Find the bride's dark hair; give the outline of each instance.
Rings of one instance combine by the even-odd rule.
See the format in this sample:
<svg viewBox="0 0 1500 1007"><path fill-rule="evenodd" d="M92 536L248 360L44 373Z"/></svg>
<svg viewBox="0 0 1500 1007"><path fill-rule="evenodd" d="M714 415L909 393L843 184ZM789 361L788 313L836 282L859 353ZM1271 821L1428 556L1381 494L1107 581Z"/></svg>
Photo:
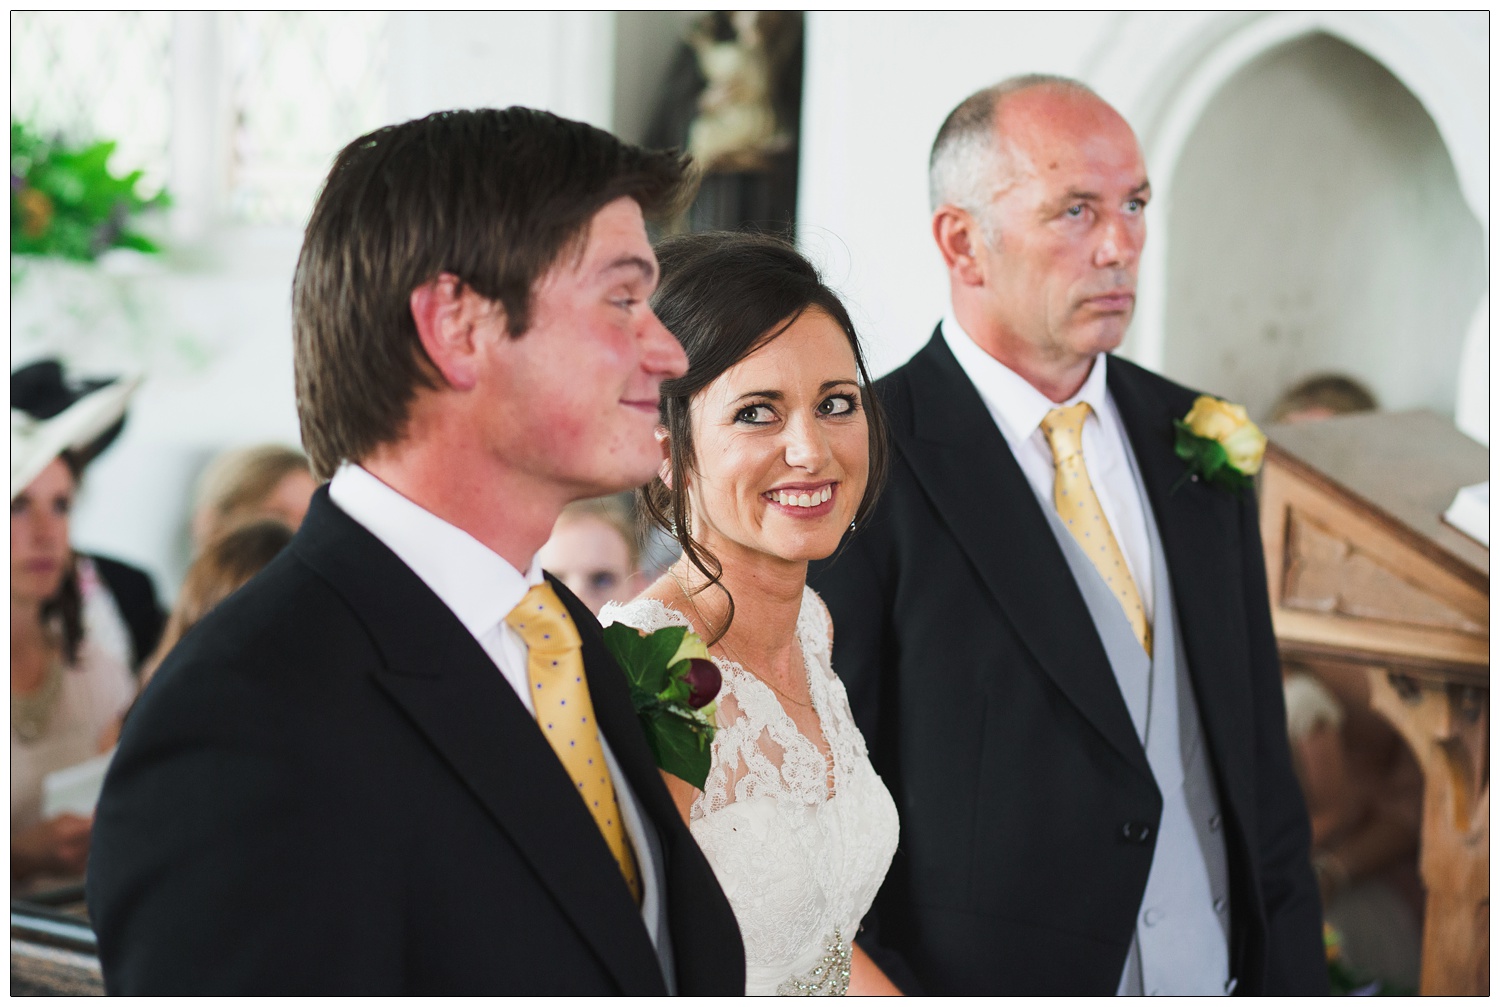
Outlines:
<svg viewBox="0 0 1500 1007"><path fill-rule="evenodd" d="M824 312L842 329L854 354L869 434L869 469L867 486L854 520L861 524L874 503L885 477L887 454L884 417L874 395L857 333L839 297L821 280L815 267L783 239L749 232L706 232L666 238L655 247L662 279L651 301L655 314L683 345L690 363L687 374L662 385L661 422L667 428L672 487L657 478L637 492L642 514L674 537L693 566L725 594L729 607L723 626L711 627L710 645L723 637L733 620L734 600L722 583L722 563L692 536L687 483L682 474L696 470L690 423L690 400L700 391L755 350L779 336L810 308Z"/></svg>

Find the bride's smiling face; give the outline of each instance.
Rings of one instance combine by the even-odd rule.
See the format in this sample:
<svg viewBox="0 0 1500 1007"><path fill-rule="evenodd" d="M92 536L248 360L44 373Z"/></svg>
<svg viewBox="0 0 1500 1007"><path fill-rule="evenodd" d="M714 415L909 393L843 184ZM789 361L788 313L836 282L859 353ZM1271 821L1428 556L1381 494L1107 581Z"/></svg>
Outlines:
<svg viewBox="0 0 1500 1007"><path fill-rule="evenodd" d="M757 348L693 397L689 407L695 470L687 475L693 536L726 564L738 549L791 561L819 559L833 553L859 508L869 477L869 432L853 349L843 329L823 310L808 307L783 333Z"/></svg>

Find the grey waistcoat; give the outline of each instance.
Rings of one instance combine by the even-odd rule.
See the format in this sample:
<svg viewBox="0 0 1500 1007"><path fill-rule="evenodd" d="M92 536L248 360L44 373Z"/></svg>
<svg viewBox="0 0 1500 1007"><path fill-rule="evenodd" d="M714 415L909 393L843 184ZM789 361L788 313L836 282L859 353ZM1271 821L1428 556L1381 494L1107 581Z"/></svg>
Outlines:
<svg viewBox="0 0 1500 1007"><path fill-rule="evenodd" d="M1117 599L1057 515L1050 499L1039 500L1092 616L1163 801L1152 862L1132 942L1117 992L1121 995L1176 995L1225 993L1233 990L1228 972L1229 912L1228 872L1220 808L1186 660L1156 522L1131 453L1126 452L1148 533L1153 574L1153 656L1144 653Z"/></svg>

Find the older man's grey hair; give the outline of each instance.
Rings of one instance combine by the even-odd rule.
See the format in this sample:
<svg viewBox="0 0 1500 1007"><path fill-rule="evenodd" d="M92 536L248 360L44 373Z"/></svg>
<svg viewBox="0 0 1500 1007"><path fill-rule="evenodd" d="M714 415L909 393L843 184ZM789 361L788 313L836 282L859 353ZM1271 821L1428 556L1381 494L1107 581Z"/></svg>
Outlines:
<svg viewBox="0 0 1500 1007"><path fill-rule="evenodd" d="M1004 98L1022 91L1043 87L1097 96L1087 85L1068 77L1044 74L1028 74L1008 78L972 94L951 112L939 130L933 145L929 162L929 198L931 211L947 203L966 210L980 222L987 240L992 240L987 209L997 185L1006 169L1004 142L995 125L996 111Z"/></svg>

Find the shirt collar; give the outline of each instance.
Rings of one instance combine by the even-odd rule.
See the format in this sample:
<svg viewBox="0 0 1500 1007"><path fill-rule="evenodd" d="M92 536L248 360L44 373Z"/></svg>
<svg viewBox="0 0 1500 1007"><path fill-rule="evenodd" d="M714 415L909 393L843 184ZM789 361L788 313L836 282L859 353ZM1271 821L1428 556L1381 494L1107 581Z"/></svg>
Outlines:
<svg viewBox="0 0 1500 1007"><path fill-rule="evenodd" d="M950 308L942 322L943 335L954 355L1010 442L1017 443L1025 440L1038 430L1041 422L1052 409L1087 401L1095 418L1103 417L1107 396L1106 371L1108 355L1101 353L1097 355L1088 377L1079 391L1063 403L1054 403L1025 379L978 346L959 323Z"/></svg>
<svg viewBox="0 0 1500 1007"><path fill-rule="evenodd" d="M335 474L328 489L333 502L385 544L453 611L463 625L476 638L492 630L523 599L529 587L544 580L535 558L525 575L466 532L419 506L358 465L344 464Z"/></svg>

